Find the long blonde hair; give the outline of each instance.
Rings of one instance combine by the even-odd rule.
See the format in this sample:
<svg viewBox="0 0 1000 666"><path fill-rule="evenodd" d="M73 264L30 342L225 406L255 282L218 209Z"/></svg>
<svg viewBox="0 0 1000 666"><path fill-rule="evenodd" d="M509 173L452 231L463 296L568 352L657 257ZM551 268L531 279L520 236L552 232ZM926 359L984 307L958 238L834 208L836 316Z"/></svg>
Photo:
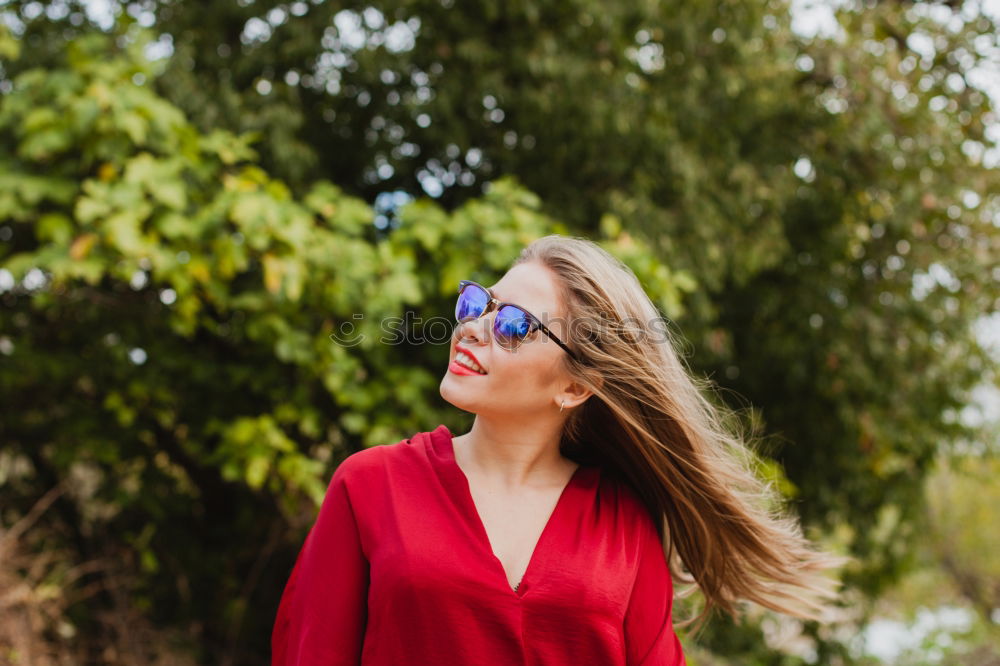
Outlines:
<svg viewBox="0 0 1000 666"><path fill-rule="evenodd" d="M797 519L782 510L779 494L754 473L754 457L745 439L733 426L735 413L706 399L711 382L691 375L677 354L675 337L630 268L591 240L554 234L537 239L524 248L513 264L537 262L554 272L567 316L567 344L579 355L579 361L564 353L565 370L594 394L568 415L560 445L564 455L577 461L598 464L630 485L654 517L674 579L692 585L679 596L687 596L699 588L705 599L704 611L680 625L697 621L699 627L715 607L736 617L742 599L795 617L823 620L839 583L825 572L843 565L846 559L819 551L804 537Z"/></svg>

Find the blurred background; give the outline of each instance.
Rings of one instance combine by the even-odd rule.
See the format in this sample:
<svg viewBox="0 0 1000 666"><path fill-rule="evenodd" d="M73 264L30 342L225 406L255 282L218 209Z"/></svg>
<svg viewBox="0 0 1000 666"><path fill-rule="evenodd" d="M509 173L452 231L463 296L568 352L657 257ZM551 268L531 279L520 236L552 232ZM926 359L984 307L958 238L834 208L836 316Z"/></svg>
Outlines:
<svg viewBox="0 0 1000 666"><path fill-rule="evenodd" d="M588 236L625 261L684 339L683 355L757 433L763 467L816 542L857 559L846 571L838 620L820 627L749 607L741 623L717 616L699 636L680 631L691 665L1000 664L1000 409L997 370L1000 353L1000 2L890 0L807 5L782 1L406 0L366 3L256 0L0 1L0 664L267 664L270 631L281 592L337 462L366 446L392 443L443 423L461 432L472 420L440 400L458 279L498 280L522 246L546 232ZM679 617L697 609L698 596L676 603Z"/></svg>

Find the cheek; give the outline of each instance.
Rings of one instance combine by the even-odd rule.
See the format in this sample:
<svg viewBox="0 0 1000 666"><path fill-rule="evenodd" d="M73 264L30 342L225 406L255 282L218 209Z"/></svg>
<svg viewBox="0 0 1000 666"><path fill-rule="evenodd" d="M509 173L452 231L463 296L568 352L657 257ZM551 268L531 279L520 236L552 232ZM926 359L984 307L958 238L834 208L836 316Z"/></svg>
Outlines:
<svg viewBox="0 0 1000 666"><path fill-rule="evenodd" d="M496 371L496 378L504 380L505 385L515 391L520 390L536 390L547 389L559 383L561 376L561 370L558 364L551 359L531 354L517 352L512 354L508 353L501 363L495 363Z"/></svg>
<svg viewBox="0 0 1000 666"><path fill-rule="evenodd" d="M557 362L548 361L540 370L538 374L539 380L539 385L547 387L558 385L563 382L563 373L559 363Z"/></svg>

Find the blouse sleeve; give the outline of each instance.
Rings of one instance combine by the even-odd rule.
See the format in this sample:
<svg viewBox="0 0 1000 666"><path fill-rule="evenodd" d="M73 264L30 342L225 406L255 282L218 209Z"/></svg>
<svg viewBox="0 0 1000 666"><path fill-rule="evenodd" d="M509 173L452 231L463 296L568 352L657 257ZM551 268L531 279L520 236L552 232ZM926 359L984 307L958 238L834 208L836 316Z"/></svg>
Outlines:
<svg viewBox="0 0 1000 666"><path fill-rule="evenodd" d="M358 666L360 659L367 618L367 593L369 581L369 565L362 549L357 523L345 483L345 477L351 465L346 459L335 471L327 490L317 518L305 540L281 597L271 638L272 666L341 665Z"/></svg>
<svg viewBox="0 0 1000 666"><path fill-rule="evenodd" d="M654 525L649 521L649 529L644 530L640 550L637 574L624 619L624 633L628 666L684 666L686 663L680 642L673 628L672 617L673 583L664 551Z"/></svg>

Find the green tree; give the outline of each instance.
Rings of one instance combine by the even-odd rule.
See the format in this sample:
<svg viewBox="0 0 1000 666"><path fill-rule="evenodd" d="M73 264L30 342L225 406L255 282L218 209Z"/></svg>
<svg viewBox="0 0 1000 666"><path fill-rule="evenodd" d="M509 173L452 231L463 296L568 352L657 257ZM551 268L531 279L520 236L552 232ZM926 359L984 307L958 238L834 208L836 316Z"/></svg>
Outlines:
<svg viewBox="0 0 1000 666"><path fill-rule="evenodd" d="M980 615L983 621L995 629L995 638L1000 642L1000 610L1000 537L994 527L1000 518L1000 485L996 482L1000 473L1000 460L993 454L964 456L950 461L928 479L930 485L928 520L930 536L928 543L930 549L957 590Z"/></svg>
<svg viewBox="0 0 1000 666"><path fill-rule="evenodd" d="M95 650L121 627L101 627L95 607L141 612L157 626L183 627L205 663L241 663L264 656L278 596L336 462L367 445L391 443L446 418L435 389L446 360L454 292L461 277L491 281L534 236L562 228L538 212L538 198L505 179L450 213L428 200L413 201L399 211L400 227L386 238L376 238L372 208L327 181L316 181L300 198L258 166L246 138L223 131L201 132L150 87L163 65L144 61L142 34L131 29L120 42L98 33L70 41L61 63L20 72L0 105L0 265L3 269L0 393L3 399L0 499L7 525L29 513L39 495L65 482L72 490L54 499L48 538L73 554L71 562L114 561L138 575L124 599L110 591L66 610L68 623ZM665 268L650 261L649 250L624 236L609 245L632 263L667 311L681 296ZM94 569L77 584L106 589L109 572Z"/></svg>
<svg viewBox="0 0 1000 666"><path fill-rule="evenodd" d="M694 275L701 287L685 297L679 324L694 346L693 365L760 409L805 519L828 528L845 521L854 526L852 549L870 564L855 580L873 592L905 563L906 539L920 508L921 481L940 445L968 434L950 415L969 401L969 391L992 367L969 327L975 317L998 309L998 172L983 160L997 112L966 77L977 64L996 64L987 44L998 28L990 19L935 4L848 4L839 13L844 39L802 40L791 31L786 3L603 3L577 2L472 3L416 2L232 5L154 7L156 26L172 37L176 56L161 81L163 92L206 127L221 123L270 136L265 162L294 184L316 169L370 202L383 190L431 191L447 209L478 193L480 182L511 173L542 199L544 210L583 233L597 233L606 214L630 232L648 237L663 263Z"/></svg>
<svg viewBox="0 0 1000 666"><path fill-rule="evenodd" d="M170 56L147 81L206 137L256 132L259 166L244 173L286 216L309 204L321 177L337 184L362 218L385 192L435 193L442 208L425 203L388 218L380 231L358 221L359 242L413 255L423 300L384 304L374 312L446 311L444 277L478 265L499 271L522 236L506 236L482 209L483 184L511 174L539 197L504 188L484 200L502 212L514 205L564 221L574 233L649 241L632 260L655 296L691 342L691 365L758 409L803 517L825 530L845 525L848 545L866 564L852 573L852 583L874 595L906 566L922 503L922 482L939 448L968 434L955 415L979 381L996 381L993 366L970 330L972 320L998 309L998 173L986 159L997 114L968 72L993 57L994 22L942 3L848 3L837 13L844 38L804 40L790 31L788 5L779 1L709 3L441 2L325 3L215 0L197 3L109 3L118 12L113 31L124 44L133 21L152 25ZM7 78L41 66L62 70L67 45L94 31L78 2L14 2L3 5L23 54L3 65ZM363 381L364 388L383 386L377 398L348 403L355 446L427 424L427 413L397 412L370 426L372 411L400 383ZM250 269L295 283L298 244L247 255ZM722 625L706 639L722 653L745 654L760 636ZM186 197L191 219L217 198L211 174L234 170L240 159L212 170ZM66 188L97 176L95 164L71 156L62 161ZM415 394L426 400L434 363L410 349ZM358 286L377 284L371 260L335 262ZM67 189L64 199L29 202L21 226L78 198ZM471 239L499 244L468 263L456 248ZM298 346L291 331L320 331L301 318L281 333L283 355ZM24 130L40 143L60 140L43 123ZM350 361L341 380L323 390L352 395ZM294 439L305 460L324 459L305 442ZM18 166L10 173L49 174L49 166ZM217 140L240 156L246 141L230 138ZM18 181L11 190L28 197L31 181ZM340 297L341 317L360 302ZM253 357L233 360L234 369L262 361ZM188 298L176 287L178 313ZM20 252L33 244L19 231ZM310 278L300 297L309 303Z"/></svg>

